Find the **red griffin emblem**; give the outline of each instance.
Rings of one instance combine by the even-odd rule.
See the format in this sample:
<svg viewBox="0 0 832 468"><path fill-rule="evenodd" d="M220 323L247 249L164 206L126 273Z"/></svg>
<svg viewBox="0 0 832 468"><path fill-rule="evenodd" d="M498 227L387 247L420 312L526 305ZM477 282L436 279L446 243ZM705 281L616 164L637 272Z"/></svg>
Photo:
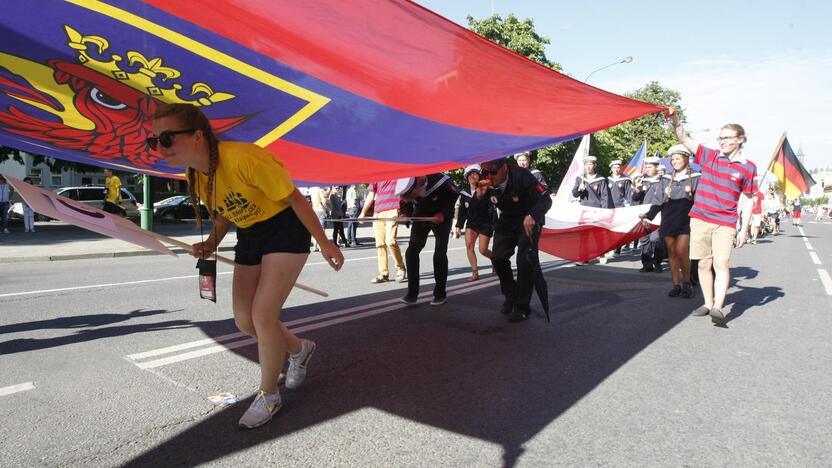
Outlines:
<svg viewBox="0 0 832 468"><path fill-rule="evenodd" d="M124 157L134 166L145 167L156 162L158 154L149 152L144 141L151 133L149 117L161 103L185 102L204 107L220 101L234 99L234 95L214 91L205 83L192 84L190 95L183 91L183 86L173 80L181 76L179 71L163 65L162 58L147 59L138 51L128 51L125 59L117 55L104 56L110 44L106 39L98 36L84 36L69 26L65 26L69 46L77 52L79 63L51 59L46 65L0 52L1 72L5 69L25 80L28 86L0 74L0 91L21 102L56 116L59 120L47 120L29 114L14 105L9 105L6 110L0 110L0 127L7 131L62 148L87 152L93 158L112 160ZM247 116L211 120L214 129L219 135L246 121ZM55 90L54 94L47 94L44 90Z"/></svg>

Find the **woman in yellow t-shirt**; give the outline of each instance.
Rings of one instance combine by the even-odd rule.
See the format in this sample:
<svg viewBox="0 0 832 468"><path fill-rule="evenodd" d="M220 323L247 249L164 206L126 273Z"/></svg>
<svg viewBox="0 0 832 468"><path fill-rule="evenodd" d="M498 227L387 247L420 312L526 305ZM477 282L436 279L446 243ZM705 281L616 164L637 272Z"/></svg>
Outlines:
<svg viewBox="0 0 832 468"><path fill-rule="evenodd" d="M232 224L238 226L232 292L235 323L241 331L257 338L261 375L260 390L249 408L239 421L240 427L253 428L267 423L282 405L277 380L288 352L289 364L286 374L286 388L297 388L306 376L306 367L316 348L314 341L296 338L280 320L280 312L308 257L311 237L315 238L325 259L337 271L343 266L344 258L338 247L330 242L307 200L294 186L281 161L268 151L253 144L217 141L207 117L196 107L186 104L169 104L159 108L153 115L152 127L156 136L148 139L149 146L158 151L171 167L187 167L188 186L198 222L201 222L198 197L207 205L214 226L206 241L194 244L192 254L198 258L207 258L214 252Z"/></svg>

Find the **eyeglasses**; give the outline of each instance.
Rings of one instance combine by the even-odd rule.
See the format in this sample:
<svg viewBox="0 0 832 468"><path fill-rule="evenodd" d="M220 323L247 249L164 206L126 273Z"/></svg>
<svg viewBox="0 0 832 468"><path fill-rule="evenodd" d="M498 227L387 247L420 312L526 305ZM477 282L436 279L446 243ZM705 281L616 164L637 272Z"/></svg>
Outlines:
<svg viewBox="0 0 832 468"><path fill-rule="evenodd" d="M146 139L147 146L152 150L157 150L160 143L163 148L170 148L173 143L173 138L175 135L189 133L193 133L198 129L184 129L186 130L168 131L164 131L160 133L157 137L150 137Z"/></svg>
<svg viewBox="0 0 832 468"><path fill-rule="evenodd" d="M717 140L719 143L726 141L733 141L738 139L738 136L731 136L727 137L718 137Z"/></svg>

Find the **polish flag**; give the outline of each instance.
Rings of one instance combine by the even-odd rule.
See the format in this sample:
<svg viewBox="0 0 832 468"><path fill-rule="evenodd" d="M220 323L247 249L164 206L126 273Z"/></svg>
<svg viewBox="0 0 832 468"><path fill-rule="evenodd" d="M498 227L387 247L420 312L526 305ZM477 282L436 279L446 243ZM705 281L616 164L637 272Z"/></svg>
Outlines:
<svg viewBox="0 0 832 468"><path fill-rule="evenodd" d="M649 228L643 225L639 216L649 211L650 205L640 205L611 209L587 207L577 204L559 204L555 203L546 215L546 221L541 233L539 244L539 250L560 258L573 261L589 261L619 247L629 244L657 228L660 222L660 214L651 222Z"/></svg>

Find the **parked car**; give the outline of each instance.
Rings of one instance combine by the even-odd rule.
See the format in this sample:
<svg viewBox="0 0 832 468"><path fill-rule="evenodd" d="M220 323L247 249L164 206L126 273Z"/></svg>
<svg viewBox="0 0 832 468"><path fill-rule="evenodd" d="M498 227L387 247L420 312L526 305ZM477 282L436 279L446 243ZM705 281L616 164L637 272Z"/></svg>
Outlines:
<svg viewBox="0 0 832 468"><path fill-rule="evenodd" d="M190 196L186 195L179 195L162 200L153 204L153 216L168 221L187 219L194 219L194 211ZM208 219L208 211L204 204L200 203L201 215L202 219Z"/></svg>
<svg viewBox="0 0 832 468"><path fill-rule="evenodd" d="M101 186L86 186L84 187L69 187L59 188L55 190L56 194L62 196L87 204L99 209L103 209L105 187ZM140 218L139 205L135 196L122 186L121 191L121 206L125 209L128 218Z"/></svg>

